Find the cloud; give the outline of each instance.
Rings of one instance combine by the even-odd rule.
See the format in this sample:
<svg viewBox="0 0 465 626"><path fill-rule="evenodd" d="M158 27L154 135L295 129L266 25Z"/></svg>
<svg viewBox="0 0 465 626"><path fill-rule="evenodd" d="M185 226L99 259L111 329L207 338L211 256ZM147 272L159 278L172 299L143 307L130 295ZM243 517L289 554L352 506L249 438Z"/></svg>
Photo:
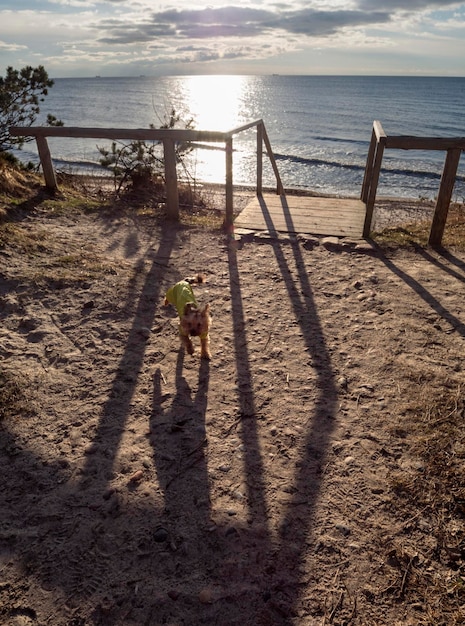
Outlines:
<svg viewBox="0 0 465 626"><path fill-rule="evenodd" d="M226 7L191 10L173 9L152 13L149 20L139 23L129 24L121 19L99 22L96 27L107 33L99 38L100 43L122 44L147 42L158 37L173 37L195 39L230 38L250 38L278 31L311 37L319 37L332 35L344 28L386 23L390 20L390 14L384 11L334 10L335 11L307 9L274 11L244 7L225 6Z"/></svg>
<svg viewBox="0 0 465 626"><path fill-rule="evenodd" d="M91 7L95 6L95 2L92 0L48 0L49 3L53 5L53 4L58 5L65 7L75 7L79 8L86 7Z"/></svg>
<svg viewBox="0 0 465 626"><path fill-rule="evenodd" d="M372 24L377 24L389 22L391 18L389 13L377 11L370 13L355 10L347 11L315 11L310 9L306 9L289 14L285 12L279 22L280 27L289 32L311 36L326 36L334 34L343 28L361 26Z"/></svg>
<svg viewBox="0 0 465 626"><path fill-rule="evenodd" d="M101 44L129 44L146 43L158 38L161 37L165 38L175 34L173 29L168 30L155 25L151 26L148 25L143 27L133 25L124 27L119 26L111 30L111 34L105 37L99 37L97 41Z"/></svg>
<svg viewBox="0 0 465 626"><path fill-rule="evenodd" d="M0 50L9 51L13 51L26 50L28 46L18 44L10 43L5 42L0 40Z"/></svg>
<svg viewBox="0 0 465 626"><path fill-rule="evenodd" d="M408 0L408 2L405 0L361 0L358 5L361 10L368 11L375 11L379 9L391 11L401 10L407 12L415 12L417 11L451 7L461 4L455 0Z"/></svg>
<svg viewBox="0 0 465 626"><path fill-rule="evenodd" d="M31 63L30 56L48 66L51 62L58 75L83 73L87 63L89 74L98 71L118 72L115 66L145 64L141 72L161 72L169 65L169 72L185 71L189 62L189 71L246 71L259 67L269 71L275 61L282 64L278 71L318 72L331 70L331 61L341 72L351 56L356 72L365 53L372 71L391 71L391 65L383 66L385 57L410 59L412 67L416 67L421 57L432 59L427 66L438 72L437 50L432 54L432 42L441 40L441 55L451 61L444 67L446 72L462 73L464 13L465 3L446 0L291 0L228 0L237 4L222 5L222 0L210 0L202 6L187 0L180 0L176 3L155 3L151 0L26 0L29 7L41 7L36 10L0 10L0 50L5 58L3 63ZM415 37L416 49L412 50L411 42Z"/></svg>

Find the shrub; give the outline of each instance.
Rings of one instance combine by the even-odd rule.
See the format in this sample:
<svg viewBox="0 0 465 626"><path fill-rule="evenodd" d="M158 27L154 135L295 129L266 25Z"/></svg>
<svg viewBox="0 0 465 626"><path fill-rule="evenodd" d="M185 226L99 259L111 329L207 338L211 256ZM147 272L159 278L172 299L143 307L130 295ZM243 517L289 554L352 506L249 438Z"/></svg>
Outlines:
<svg viewBox="0 0 465 626"><path fill-rule="evenodd" d="M115 181L115 187L118 192L129 183L135 188L143 186L149 183L164 183L164 163L163 146L161 141L142 141L138 140L127 143L114 141L109 148L96 146L101 154L100 164L112 171ZM193 129L193 118L185 122L173 107L170 112L161 123L160 129L172 129L176 128ZM176 156L178 163L183 163L184 156L192 150L192 145L184 143L176 144ZM150 128L154 129L156 127L151 123Z"/></svg>
<svg viewBox="0 0 465 626"><path fill-rule="evenodd" d="M43 101L54 81L50 79L44 67L39 65L36 69L29 65L17 71L11 66L7 68L5 77L0 77L0 152L9 150L15 147L20 149L26 140L24 137L11 137L8 130L12 126L32 126L40 111L39 103ZM47 125L60 126L64 124L50 113L47 117Z"/></svg>

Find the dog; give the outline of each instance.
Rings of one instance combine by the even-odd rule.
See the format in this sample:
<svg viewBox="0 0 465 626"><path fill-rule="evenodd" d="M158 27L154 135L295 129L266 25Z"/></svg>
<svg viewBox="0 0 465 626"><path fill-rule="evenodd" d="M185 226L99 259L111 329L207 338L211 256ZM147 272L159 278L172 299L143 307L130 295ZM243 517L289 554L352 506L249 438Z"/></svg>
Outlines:
<svg viewBox="0 0 465 626"><path fill-rule="evenodd" d="M199 274L194 277L189 277L177 283L167 291L164 303L166 306L170 304L174 306L178 313L180 322L179 327L179 334L183 345L188 354L194 355L194 348L191 337L199 336L201 349L201 358L211 360L210 345L210 338L209 334L211 325L210 306L208 303L201 306L197 303L191 284L199 284L205 282L205 276Z"/></svg>

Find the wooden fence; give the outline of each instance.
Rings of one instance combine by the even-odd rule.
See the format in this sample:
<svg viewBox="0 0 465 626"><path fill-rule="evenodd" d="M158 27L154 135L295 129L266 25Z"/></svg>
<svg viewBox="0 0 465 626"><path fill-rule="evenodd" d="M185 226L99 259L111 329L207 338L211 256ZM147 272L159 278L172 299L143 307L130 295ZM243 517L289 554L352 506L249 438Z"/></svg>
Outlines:
<svg viewBox="0 0 465 626"><path fill-rule="evenodd" d="M225 179L226 205L225 224L230 225L233 221L233 136L255 127L257 135L257 194L262 194L263 145L269 158L276 178L277 194L283 194L283 187L263 120L257 120L226 132L185 129L124 129L64 127L10 127L10 136L35 137L46 186L51 189L57 189L57 181L47 140L48 137L105 139L113 140L146 141L157 141L163 144L164 156L165 180L168 216L173 219L179 219L179 199L177 179L175 144L188 142L225 143Z"/></svg>
<svg viewBox="0 0 465 626"><path fill-rule="evenodd" d="M57 188L57 181L47 140L48 137L81 138L139 141L158 141L163 144L164 154L165 179L168 217L179 220L179 202L175 147L177 143L225 143L225 180L226 202L225 225L233 224L233 136L256 127L257 145L257 156L256 189L257 195L262 195L263 155L265 150L271 163L276 180L276 194L284 195L284 190L263 120L257 120L226 132L185 129L125 129L62 127L10 127L11 136L35 137L46 186L52 189ZM366 238L370 233L377 190L384 152L387 148L407 150L440 150L447 152L429 238L430 245L441 245L461 153L465 148L465 137L457 138L437 138L406 136L387 136L384 131L380 122L374 120L360 199L367 205L363 233Z"/></svg>
<svg viewBox="0 0 465 626"><path fill-rule="evenodd" d="M436 246L441 244L451 199L461 153L465 148L465 137L455 138L437 138L409 136L387 136L384 131L379 121L374 121L371 139L368 153L361 195L361 199L366 205L366 214L363 235L368 238L371 228L374 207L384 151L386 148L408 150L424 150L447 151L429 237L429 245Z"/></svg>

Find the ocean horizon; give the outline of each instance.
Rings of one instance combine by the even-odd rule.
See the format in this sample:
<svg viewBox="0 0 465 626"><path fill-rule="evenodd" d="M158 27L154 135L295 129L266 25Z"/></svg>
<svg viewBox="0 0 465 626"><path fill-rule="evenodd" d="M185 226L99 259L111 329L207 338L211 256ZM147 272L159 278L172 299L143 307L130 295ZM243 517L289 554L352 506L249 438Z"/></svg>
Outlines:
<svg viewBox="0 0 465 626"><path fill-rule="evenodd" d="M242 75L194 75L196 76L58 78L42 103L38 123L44 123L47 114L56 115L66 126L130 128L160 127L173 108L184 122L192 118L195 129L227 131L259 119L264 122L285 188L335 195L356 197L360 194L373 121L379 119L387 135L410 135L434 137L465 137L463 106L465 99L465 78L437 77L366 76ZM385 150L378 191L379 196L434 199L438 192L445 156L445 152ZM109 147L110 141L49 138L49 145L56 169L73 173L101 173L99 146ZM208 145L194 149L187 162L188 173L202 183L225 183L225 158L223 146ZM234 136L233 177L235 185L254 186L256 174L256 146L255 131L251 130ZM465 165L460 162L453 200L462 201L465 197ZM35 143L27 143L19 155L22 160L37 162ZM264 162L264 184L271 187L276 183L266 156Z"/></svg>

